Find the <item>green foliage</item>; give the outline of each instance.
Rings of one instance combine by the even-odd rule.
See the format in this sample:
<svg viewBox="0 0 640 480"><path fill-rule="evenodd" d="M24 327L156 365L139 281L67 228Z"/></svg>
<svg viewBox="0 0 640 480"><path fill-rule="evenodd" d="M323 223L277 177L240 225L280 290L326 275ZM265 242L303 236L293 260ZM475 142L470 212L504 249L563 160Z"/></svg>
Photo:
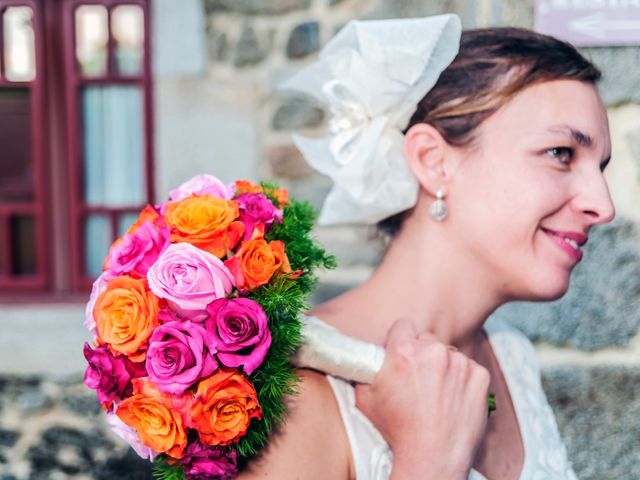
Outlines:
<svg viewBox="0 0 640 480"><path fill-rule="evenodd" d="M301 342L301 326L298 316L308 308L306 302L317 280L312 271L319 267L328 268L335 268L335 258L327 254L310 235L316 215L314 208L306 202L292 202L284 208L283 223L274 225L266 237L267 241L279 240L285 243L285 249L292 268L296 272L300 272L298 277L283 275L276 278L272 283L262 286L249 296L260 303L269 319L272 341L269 351L263 363L250 378L256 389L263 413L262 421L253 420L248 432L235 447L238 453L240 469L249 460L257 455L268 443L270 433L284 422L286 414L284 400L285 396L295 394L298 378L290 362Z"/></svg>
<svg viewBox="0 0 640 480"><path fill-rule="evenodd" d="M182 468L178 465L170 465L163 456L158 456L155 460L153 468L153 475L154 479L159 480L185 480L185 474Z"/></svg>

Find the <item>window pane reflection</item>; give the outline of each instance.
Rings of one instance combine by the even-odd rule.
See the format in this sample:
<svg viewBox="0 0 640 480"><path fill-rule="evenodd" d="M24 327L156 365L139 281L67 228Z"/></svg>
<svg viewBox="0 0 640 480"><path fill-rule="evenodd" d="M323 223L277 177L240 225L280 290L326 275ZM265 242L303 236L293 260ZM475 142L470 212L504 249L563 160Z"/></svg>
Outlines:
<svg viewBox="0 0 640 480"><path fill-rule="evenodd" d="M109 217L101 215L91 215L86 219L84 236L85 242L85 275L92 278L99 276L102 272L102 268L104 259L112 242L112 235Z"/></svg>
<svg viewBox="0 0 640 480"><path fill-rule="evenodd" d="M15 276L28 276L36 274L37 270L35 234L35 222L33 216L15 216L10 219L11 259L12 257L11 274Z"/></svg>
<svg viewBox="0 0 640 480"><path fill-rule="evenodd" d="M35 77L35 40L33 26L33 13L30 7L18 6L20 7L8 7L5 11L3 16L4 72L6 79L12 81L32 81Z"/></svg>
<svg viewBox="0 0 640 480"><path fill-rule="evenodd" d="M30 201L34 199L34 167L31 152L31 129L30 94L28 89L0 89L0 202L21 201Z"/></svg>
<svg viewBox="0 0 640 480"><path fill-rule="evenodd" d="M134 86L110 86L108 87L85 87L82 92L82 116L84 131L84 146L85 200L87 204L114 207L143 205L146 201L143 117L143 100L141 88Z"/></svg>
<svg viewBox="0 0 640 480"><path fill-rule="evenodd" d="M107 48L109 32L108 31L108 13L106 7L98 5L84 5L76 8L75 15L76 55L78 65L81 73L87 76L98 76L107 74Z"/></svg>
<svg viewBox="0 0 640 480"><path fill-rule="evenodd" d="M116 71L121 74L128 75L136 75L142 72L144 49L144 13L142 7L135 5L120 5L113 9L111 18L112 26L112 33L115 45L115 59Z"/></svg>

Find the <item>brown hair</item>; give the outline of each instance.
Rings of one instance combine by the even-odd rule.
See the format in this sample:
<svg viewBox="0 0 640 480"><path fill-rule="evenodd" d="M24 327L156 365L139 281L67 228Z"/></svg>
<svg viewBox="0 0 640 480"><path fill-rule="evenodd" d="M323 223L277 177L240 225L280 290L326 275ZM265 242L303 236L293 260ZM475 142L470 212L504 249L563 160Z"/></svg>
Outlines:
<svg viewBox="0 0 640 480"><path fill-rule="evenodd" d="M435 127L448 143L460 147L472 145L477 127L520 91L536 83L564 79L576 80L595 84L601 77L600 71L571 45L560 40L525 29L513 28L489 28L466 31L462 33L459 53L454 60L441 74L436 84L418 104L407 128L419 123L427 123ZM379 222L377 227L382 233L393 236L399 231L410 210L406 210Z"/></svg>

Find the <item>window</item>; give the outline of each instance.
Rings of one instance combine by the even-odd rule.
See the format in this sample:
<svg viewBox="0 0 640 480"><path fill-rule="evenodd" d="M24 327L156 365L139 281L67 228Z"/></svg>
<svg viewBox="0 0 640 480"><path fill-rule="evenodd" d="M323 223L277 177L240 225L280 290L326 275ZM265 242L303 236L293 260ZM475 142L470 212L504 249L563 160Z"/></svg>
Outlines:
<svg viewBox="0 0 640 480"><path fill-rule="evenodd" d="M125 230L140 209L153 200L152 173L151 105L148 0L78 0L14 1L0 0L1 23L0 28L0 191L0 289L15 291L84 292L101 269L103 259L111 242Z"/></svg>
<svg viewBox="0 0 640 480"><path fill-rule="evenodd" d="M45 287L48 274L44 251L46 234L45 215L45 193L43 181L42 129L43 85L41 76L42 66L38 61L42 52L41 19L37 2L13 2L0 0L0 288L4 290L38 290Z"/></svg>

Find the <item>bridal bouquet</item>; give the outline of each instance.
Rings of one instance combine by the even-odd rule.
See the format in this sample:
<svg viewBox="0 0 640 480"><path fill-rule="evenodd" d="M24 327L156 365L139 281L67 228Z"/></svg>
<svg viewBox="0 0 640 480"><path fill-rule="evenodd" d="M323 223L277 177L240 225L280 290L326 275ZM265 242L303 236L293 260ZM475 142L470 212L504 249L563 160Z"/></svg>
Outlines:
<svg viewBox="0 0 640 480"><path fill-rule="evenodd" d="M139 455L154 462L157 477L165 479L222 479L234 477L242 466L266 445L270 431L284 419L283 396L294 393L297 378L291 360L301 342L300 313L306 308L305 300L315 284L314 268L331 268L335 261L309 237L316 213L309 203L290 201L286 191L271 185L239 181L227 186L214 177L201 174L172 191L167 202L143 209L134 225L111 246L101 274L94 283L86 311L85 324L95 337L92 345L84 344L84 354L88 364L83 383L95 390L113 431L128 442Z"/></svg>

